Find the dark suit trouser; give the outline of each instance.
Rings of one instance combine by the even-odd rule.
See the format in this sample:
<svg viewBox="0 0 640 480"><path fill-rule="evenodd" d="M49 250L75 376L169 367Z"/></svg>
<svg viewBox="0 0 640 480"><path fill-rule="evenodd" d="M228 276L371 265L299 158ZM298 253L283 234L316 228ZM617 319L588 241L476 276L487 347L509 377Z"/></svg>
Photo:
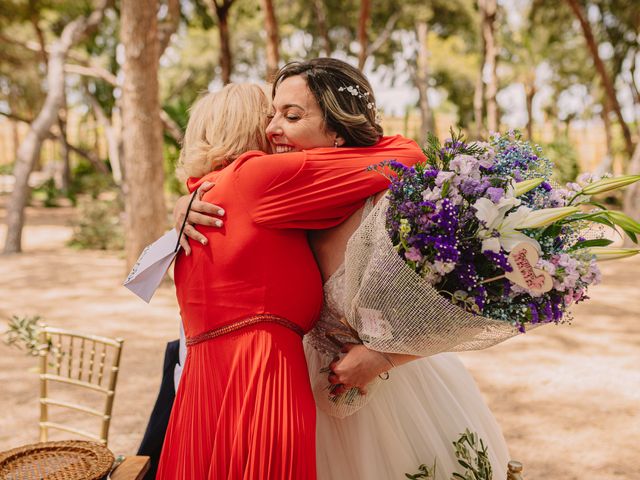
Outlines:
<svg viewBox="0 0 640 480"><path fill-rule="evenodd" d="M148 472L145 476L145 480L151 480L155 479L161 452L171 412L175 397L174 378L174 369L179 360L179 340L175 340L167 343L164 360L163 373L161 385L156 402L153 409L143 438L137 453L137 455L150 456L150 468Z"/></svg>

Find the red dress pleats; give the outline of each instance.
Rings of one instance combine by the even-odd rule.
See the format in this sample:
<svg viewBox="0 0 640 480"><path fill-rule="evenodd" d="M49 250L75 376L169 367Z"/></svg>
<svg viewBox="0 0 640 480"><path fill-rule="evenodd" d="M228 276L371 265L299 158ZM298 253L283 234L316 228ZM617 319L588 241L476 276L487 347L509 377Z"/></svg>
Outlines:
<svg viewBox="0 0 640 480"><path fill-rule="evenodd" d="M162 479L261 480L271 479L312 480L316 478L315 465L315 404L310 389L305 357L299 335L280 325L265 324L250 327L190 347L165 442L173 447L164 450L157 478ZM215 365L205 360L215 358Z"/></svg>

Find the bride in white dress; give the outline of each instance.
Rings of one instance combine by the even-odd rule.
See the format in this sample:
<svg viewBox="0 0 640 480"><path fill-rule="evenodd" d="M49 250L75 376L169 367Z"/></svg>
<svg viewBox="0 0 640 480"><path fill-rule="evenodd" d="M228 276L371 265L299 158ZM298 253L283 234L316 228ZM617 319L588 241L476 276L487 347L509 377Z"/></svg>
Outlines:
<svg viewBox="0 0 640 480"><path fill-rule="evenodd" d="M368 403L354 413L344 418L337 418L327 413L326 388L329 384L326 373L319 373L326 365L327 353L335 351L324 333L341 328L340 318L344 317L343 299L344 257L347 240L356 229L363 215L363 209L335 229L311 235L310 241L325 281L325 304L319 321L314 329L305 338L305 350L314 393L318 399L317 426L317 467L319 480L357 479L386 480L405 478L405 473L416 474L420 464L431 466L436 461L436 480L450 480L452 472L460 471L452 443L467 429L478 434L488 448L494 479L505 479L509 454L504 438L499 427L470 374L455 354L446 353L410 361L410 357L392 355L394 364L409 362L390 369L388 381L379 381L375 389L371 391ZM365 351L366 347L360 346L347 354L339 364L350 364L356 372L351 378L363 377L362 368L371 358L380 357L384 371L391 367L387 360L377 352ZM371 202L364 209L369 210Z"/></svg>

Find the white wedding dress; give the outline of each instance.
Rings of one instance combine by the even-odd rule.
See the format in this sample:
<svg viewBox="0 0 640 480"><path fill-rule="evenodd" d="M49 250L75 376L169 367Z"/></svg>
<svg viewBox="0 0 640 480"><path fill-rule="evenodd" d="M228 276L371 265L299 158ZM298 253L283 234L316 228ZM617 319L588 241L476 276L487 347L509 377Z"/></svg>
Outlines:
<svg viewBox="0 0 640 480"><path fill-rule="evenodd" d="M341 419L329 415L320 407L317 412L317 464L318 480L389 480L405 478L405 473L416 474L420 464L432 465L436 461L436 480L450 480L452 472L462 471L456 460L452 443L467 429L478 434L488 447L494 480L504 480L509 459L508 449L500 429L470 374L455 354L445 353L414 361L390 370L390 379L380 382L366 405L351 415ZM324 283L325 302L321 317L314 329L304 339L305 351L312 383L318 381L319 371L325 366L328 348L325 332L340 328L339 318L344 317L343 296L344 264Z"/></svg>

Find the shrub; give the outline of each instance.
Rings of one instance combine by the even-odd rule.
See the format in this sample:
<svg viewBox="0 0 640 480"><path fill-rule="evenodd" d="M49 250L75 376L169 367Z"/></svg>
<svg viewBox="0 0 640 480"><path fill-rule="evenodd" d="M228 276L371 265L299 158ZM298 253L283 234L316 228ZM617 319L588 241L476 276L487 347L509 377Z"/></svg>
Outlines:
<svg viewBox="0 0 640 480"><path fill-rule="evenodd" d="M41 348L39 341L40 328L39 323L42 317L36 316L31 316L19 317L14 314L8 323L8 330L3 332L4 342L7 346L12 346L25 351L28 355L37 356Z"/></svg>
<svg viewBox="0 0 640 480"><path fill-rule="evenodd" d="M57 202L58 198L62 197L63 193L56 185L54 178L50 177L40 185L32 190L32 198L43 202L44 207L50 208L58 206Z"/></svg>
<svg viewBox="0 0 640 480"><path fill-rule="evenodd" d="M88 199L80 203L78 219L74 223L74 233L68 245L80 249L115 250L120 250L124 248L124 234L120 219L122 208L120 200L116 199Z"/></svg>
<svg viewBox="0 0 640 480"><path fill-rule="evenodd" d="M74 198L79 194L88 194L94 199L98 199L100 194L115 187L112 176L96 171L94 167L87 161L83 159L78 162L72 170L70 190Z"/></svg>
<svg viewBox="0 0 640 480"><path fill-rule="evenodd" d="M579 168L577 152L574 148L567 140L560 139L545 145L541 145L544 153L554 164L554 176L558 182L562 184L574 181L579 173Z"/></svg>

